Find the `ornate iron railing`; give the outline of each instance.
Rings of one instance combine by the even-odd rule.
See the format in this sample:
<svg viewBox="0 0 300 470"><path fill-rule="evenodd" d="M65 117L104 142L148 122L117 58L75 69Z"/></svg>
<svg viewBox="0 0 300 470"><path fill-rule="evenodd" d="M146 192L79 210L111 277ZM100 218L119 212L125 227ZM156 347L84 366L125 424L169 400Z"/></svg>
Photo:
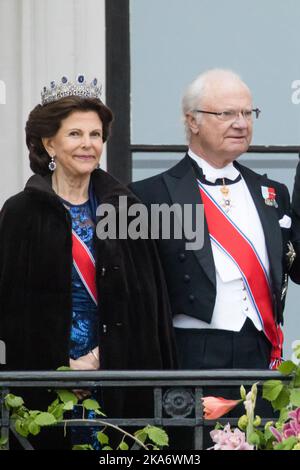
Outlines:
<svg viewBox="0 0 300 470"><path fill-rule="evenodd" d="M152 389L153 395L154 412L152 417L147 416L137 419L117 419L103 418L111 423L124 427L142 427L148 424L168 428L185 427L193 429L193 444L191 441L191 449L199 450L203 448L203 434L205 427L214 425L213 421L204 420L201 397L206 396L206 388L237 388L236 398L239 398L239 385L249 386L256 382L260 384L265 380L283 378L278 372L270 371L246 370L220 370L186 371L100 371L96 372L84 371L72 371L62 372L58 371L10 372L0 372L1 409L0 422L2 437L8 438L6 448L9 449L9 436L13 432L24 450L34 450L28 440L18 435L10 419L9 412L4 405L4 398L13 387L15 392L19 388L74 389L109 387L125 388L140 387ZM225 417L217 419L221 423L227 423L236 424L238 418L229 418ZM263 423L272 417L263 416ZM85 425L79 421L78 425Z"/></svg>

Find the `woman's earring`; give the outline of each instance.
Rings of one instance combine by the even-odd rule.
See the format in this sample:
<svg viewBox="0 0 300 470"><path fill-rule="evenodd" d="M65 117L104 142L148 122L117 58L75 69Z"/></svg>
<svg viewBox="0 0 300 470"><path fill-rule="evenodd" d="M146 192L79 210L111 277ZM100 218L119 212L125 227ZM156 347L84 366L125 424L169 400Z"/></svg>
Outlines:
<svg viewBox="0 0 300 470"><path fill-rule="evenodd" d="M55 171L56 167L56 162L54 160L55 156L51 156L50 159L51 157L51 161L50 161L48 166L50 170L51 171L53 171L51 172Z"/></svg>

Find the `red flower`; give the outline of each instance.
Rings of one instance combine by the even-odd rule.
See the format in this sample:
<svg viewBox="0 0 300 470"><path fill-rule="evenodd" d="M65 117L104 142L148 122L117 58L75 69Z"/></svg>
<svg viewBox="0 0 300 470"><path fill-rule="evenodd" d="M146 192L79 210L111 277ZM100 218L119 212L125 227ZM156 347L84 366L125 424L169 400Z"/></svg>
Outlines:
<svg viewBox="0 0 300 470"><path fill-rule="evenodd" d="M227 413L239 404L243 400L233 400L225 399L221 397L216 397L211 396L207 397L203 397L202 400L204 411L204 419L211 420L219 418Z"/></svg>

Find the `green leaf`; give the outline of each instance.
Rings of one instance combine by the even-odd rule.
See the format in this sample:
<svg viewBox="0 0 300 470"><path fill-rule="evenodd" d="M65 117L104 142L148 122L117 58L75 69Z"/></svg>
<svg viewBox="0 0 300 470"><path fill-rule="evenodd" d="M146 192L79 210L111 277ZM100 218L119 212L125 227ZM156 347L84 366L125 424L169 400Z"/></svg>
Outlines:
<svg viewBox="0 0 300 470"><path fill-rule="evenodd" d="M223 425L219 422L217 421L214 428L216 430L220 430L224 429L224 425Z"/></svg>
<svg viewBox="0 0 300 470"><path fill-rule="evenodd" d="M290 437L274 446L274 450L292 450L294 446L295 445L299 442L298 441L297 437L293 436Z"/></svg>
<svg viewBox="0 0 300 470"><path fill-rule="evenodd" d="M289 404L290 400L290 391L287 386L284 386L283 388L276 399L272 401L272 405L275 411L276 410L281 410L283 409Z"/></svg>
<svg viewBox="0 0 300 470"><path fill-rule="evenodd" d="M297 407L300 407L300 389L292 389L290 395L290 400L291 404Z"/></svg>
<svg viewBox="0 0 300 470"><path fill-rule="evenodd" d="M71 401L67 402L63 405L63 410L73 410L74 406L74 403Z"/></svg>
<svg viewBox="0 0 300 470"><path fill-rule="evenodd" d="M300 360L300 342L299 340L295 340L297 341L293 342L292 346L293 352L298 360L299 358Z"/></svg>
<svg viewBox="0 0 300 470"><path fill-rule="evenodd" d="M68 390L56 390L56 392L63 403L68 403L70 400L75 406L78 402L78 400L76 396L73 392L71 392Z"/></svg>
<svg viewBox="0 0 300 470"><path fill-rule="evenodd" d="M56 369L58 371L71 371L72 369L68 366L61 366Z"/></svg>
<svg viewBox="0 0 300 470"><path fill-rule="evenodd" d="M5 398L5 403L8 407L12 408L16 408L21 407L24 403L23 399L21 397L13 395L14 394L7 394Z"/></svg>
<svg viewBox="0 0 300 470"><path fill-rule="evenodd" d="M294 386L296 387L300 387L300 370L298 369L294 379Z"/></svg>
<svg viewBox="0 0 300 470"><path fill-rule="evenodd" d="M109 440L108 436L104 433L100 431L101 432L97 432L96 437L97 435L97 438L101 445L109 444Z"/></svg>
<svg viewBox="0 0 300 470"><path fill-rule="evenodd" d="M74 445L72 448L72 450L81 450L85 451L94 450L92 446L88 444L82 444L80 445Z"/></svg>
<svg viewBox="0 0 300 470"><path fill-rule="evenodd" d="M57 422L55 418L52 414L46 412L42 412L34 420L36 424L40 426L44 426L51 425Z"/></svg>
<svg viewBox="0 0 300 470"><path fill-rule="evenodd" d="M125 451L129 450L129 448L128 444L124 441L122 441L118 447L120 450L124 450Z"/></svg>
<svg viewBox="0 0 300 470"><path fill-rule="evenodd" d="M144 428L139 430L134 433L134 436L138 439L143 443L145 443L146 440L148 435Z"/></svg>
<svg viewBox="0 0 300 470"><path fill-rule="evenodd" d="M280 410L280 413L279 418L277 423L279 426L283 423L285 423L285 422L288 418L289 410L285 408L284 408Z"/></svg>
<svg viewBox="0 0 300 470"><path fill-rule="evenodd" d="M8 438L4 437L0 437L0 447L1 447L7 444L8 440Z"/></svg>
<svg viewBox="0 0 300 470"><path fill-rule="evenodd" d="M59 403L60 403L58 398L57 398L48 406L47 411L50 413L52 413L55 408L56 408Z"/></svg>
<svg viewBox="0 0 300 470"><path fill-rule="evenodd" d="M156 444L159 446L168 446L169 442L169 439L167 434L163 429L153 426L147 426L149 427L145 428L149 438Z"/></svg>
<svg viewBox="0 0 300 470"><path fill-rule="evenodd" d="M291 361L284 361L278 368L278 370L281 374L285 375L289 375L296 369L296 365Z"/></svg>
<svg viewBox="0 0 300 470"><path fill-rule="evenodd" d="M106 416L106 414L101 411L97 409L93 411L95 411L95 414L103 416Z"/></svg>
<svg viewBox="0 0 300 470"><path fill-rule="evenodd" d="M250 444L257 446L260 444L260 438L257 432L255 431L251 433L248 440Z"/></svg>
<svg viewBox="0 0 300 470"><path fill-rule="evenodd" d="M100 407L99 403L95 400L91 399L85 399L82 404L86 410L96 410L100 408Z"/></svg>
<svg viewBox="0 0 300 470"><path fill-rule="evenodd" d="M103 450L113 450L110 446L106 446L101 449Z"/></svg>
<svg viewBox="0 0 300 470"><path fill-rule="evenodd" d="M34 418L35 417L41 412L38 410L29 410L29 416Z"/></svg>
<svg viewBox="0 0 300 470"><path fill-rule="evenodd" d="M274 443L276 440L274 436L272 437L274 438L271 437L266 441L265 450L272 450L273 452L274 448Z"/></svg>
<svg viewBox="0 0 300 470"><path fill-rule="evenodd" d="M38 435L40 431L40 426L35 423L35 421L31 421L28 426L28 429L30 433L34 435Z"/></svg>
<svg viewBox="0 0 300 470"><path fill-rule="evenodd" d="M266 400L271 401L275 400L278 396L283 388L283 384L282 381L278 380L269 380L263 383L263 396Z"/></svg>
<svg viewBox="0 0 300 470"><path fill-rule="evenodd" d="M258 436L260 441L259 446L261 446L265 444L265 440L266 441L264 432L258 429L254 432L256 432Z"/></svg>
<svg viewBox="0 0 300 470"><path fill-rule="evenodd" d="M18 434L19 434L24 437L27 437L29 433L28 430L28 429L25 425L24 421L22 420L16 420L15 423L15 428Z"/></svg>
<svg viewBox="0 0 300 470"><path fill-rule="evenodd" d="M63 419L64 410L65 405L62 403L60 403L60 404L56 406L57 407L53 409L51 413L55 418L58 421L62 419Z"/></svg>

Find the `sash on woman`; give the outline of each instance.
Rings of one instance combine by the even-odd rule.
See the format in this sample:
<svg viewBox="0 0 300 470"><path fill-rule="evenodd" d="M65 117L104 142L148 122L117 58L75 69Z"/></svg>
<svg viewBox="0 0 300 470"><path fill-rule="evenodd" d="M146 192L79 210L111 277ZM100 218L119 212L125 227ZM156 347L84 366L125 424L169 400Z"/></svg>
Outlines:
<svg viewBox="0 0 300 470"><path fill-rule="evenodd" d="M270 362L270 369L276 369L280 364L282 360L282 352L283 334L280 326L276 324L273 312L273 305L270 285L267 273L259 256L250 240L246 236L225 213L198 180L199 189L204 206L205 216L207 222L210 237L213 241L236 265L240 271L248 293L253 305L262 325L263 331L272 346Z"/></svg>
<svg viewBox="0 0 300 470"><path fill-rule="evenodd" d="M96 277L95 260L92 254L84 242L80 238L74 230L72 230L72 248L73 262L76 269L83 283L95 304L98 304L97 292L96 283Z"/></svg>

